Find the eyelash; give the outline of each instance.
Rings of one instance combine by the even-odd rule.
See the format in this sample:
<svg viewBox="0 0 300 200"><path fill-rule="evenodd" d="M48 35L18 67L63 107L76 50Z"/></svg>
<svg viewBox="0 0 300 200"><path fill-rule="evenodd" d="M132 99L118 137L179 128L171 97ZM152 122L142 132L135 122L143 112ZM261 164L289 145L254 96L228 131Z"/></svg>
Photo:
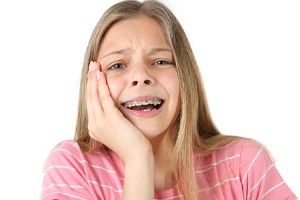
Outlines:
<svg viewBox="0 0 300 200"><path fill-rule="evenodd" d="M114 70L121 69L119 67L122 66L122 68L124 68L124 64L118 63L114 64L108 68L110 69L108 70ZM118 68L115 68L117 65L118 67Z"/></svg>
<svg viewBox="0 0 300 200"><path fill-rule="evenodd" d="M162 60L158 60L156 61L151 65L171 65L174 63L171 61ZM126 66L123 65L125 64L117 63L112 65L107 69L110 70L115 70L122 69Z"/></svg>
<svg viewBox="0 0 300 200"><path fill-rule="evenodd" d="M173 64L172 62L164 60L159 60L155 62L154 65L168 65ZM160 63L161 64L159 64L159 63Z"/></svg>

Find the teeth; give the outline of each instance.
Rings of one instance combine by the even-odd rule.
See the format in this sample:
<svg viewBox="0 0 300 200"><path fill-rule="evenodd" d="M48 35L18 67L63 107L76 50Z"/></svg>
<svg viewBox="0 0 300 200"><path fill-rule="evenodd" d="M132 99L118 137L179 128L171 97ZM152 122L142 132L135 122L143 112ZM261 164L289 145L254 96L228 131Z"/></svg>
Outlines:
<svg viewBox="0 0 300 200"><path fill-rule="evenodd" d="M128 102L124 104L124 107L129 108L136 106L140 106L145 105L153 104L154 106L159 105L162 103L162 100L156 98L154 99L150 99L138 101L134 101Z"/></svg>

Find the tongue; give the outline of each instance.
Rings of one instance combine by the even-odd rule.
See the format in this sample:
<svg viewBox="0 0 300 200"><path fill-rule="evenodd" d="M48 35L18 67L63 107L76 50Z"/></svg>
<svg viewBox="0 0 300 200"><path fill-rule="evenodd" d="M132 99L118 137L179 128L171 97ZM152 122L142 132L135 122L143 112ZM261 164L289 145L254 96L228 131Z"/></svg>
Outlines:
<svg viewBox="0 0 300 200"><path fill-rule="evenodd" d="M143 105L141 106L135 106L130 109L135 110L147 110L148 109L153 110L155 108L154 105Z"/></svg>

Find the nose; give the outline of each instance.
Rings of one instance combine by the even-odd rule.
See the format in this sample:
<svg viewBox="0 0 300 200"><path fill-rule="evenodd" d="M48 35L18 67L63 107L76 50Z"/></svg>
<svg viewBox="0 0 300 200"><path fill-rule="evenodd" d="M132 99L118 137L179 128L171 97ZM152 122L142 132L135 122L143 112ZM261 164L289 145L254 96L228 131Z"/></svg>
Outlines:
<svg viewBox="0 0 300 200"><path fill-rule="evenodd" d="M147 69L147 66L140 66L142 65L135 67L134 66L132 79L131 81L131 85L134 86L148 85L152 85L154 83L154 79L152 74L151 73L151 69Z"/></svg>

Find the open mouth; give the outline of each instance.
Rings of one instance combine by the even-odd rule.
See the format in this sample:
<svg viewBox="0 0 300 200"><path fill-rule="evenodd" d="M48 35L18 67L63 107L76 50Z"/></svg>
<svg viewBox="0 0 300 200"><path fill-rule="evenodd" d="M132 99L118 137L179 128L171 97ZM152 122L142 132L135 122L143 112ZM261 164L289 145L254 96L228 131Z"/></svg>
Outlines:
<svg viewBox="0 0 300 200"><path fill-rule="evenodd" d="M122 104L122 106L128 109L139 111L144 111L146 112L151 111L155 109L157 110L162 106L164 102L163 100L158 98L153 98L155 99L149 99L133 101L126 102Z"/></svg>

